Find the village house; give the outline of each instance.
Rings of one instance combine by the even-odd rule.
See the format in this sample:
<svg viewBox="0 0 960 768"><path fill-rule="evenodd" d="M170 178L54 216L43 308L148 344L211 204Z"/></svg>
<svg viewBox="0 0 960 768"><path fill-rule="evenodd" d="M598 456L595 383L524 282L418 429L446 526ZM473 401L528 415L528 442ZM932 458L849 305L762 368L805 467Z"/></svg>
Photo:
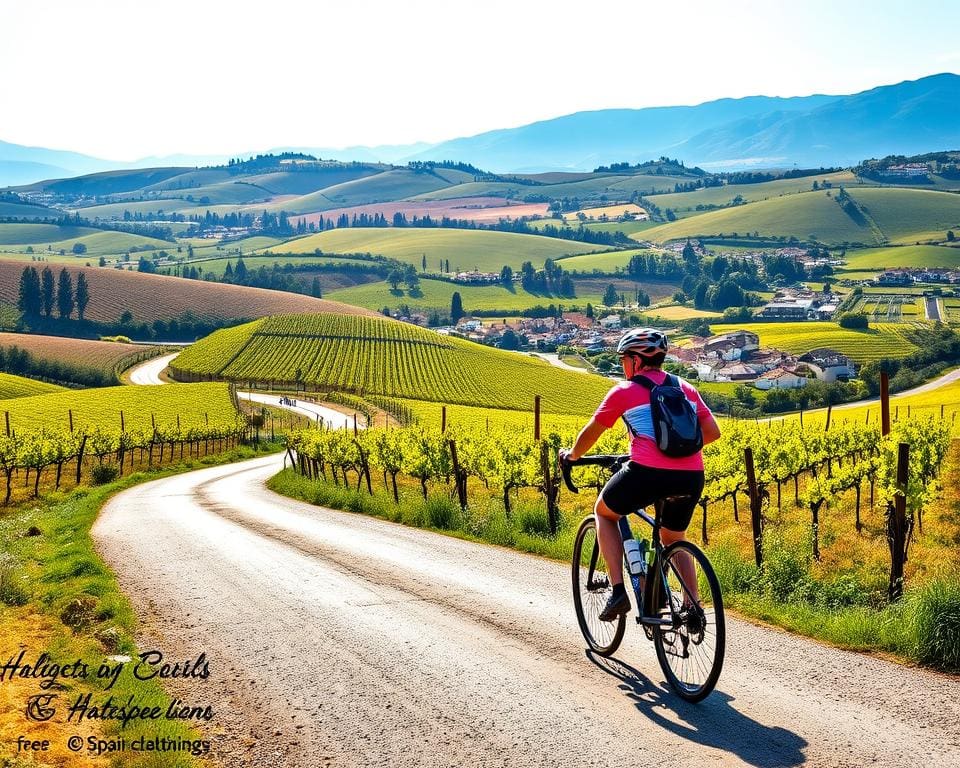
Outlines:
<svg viewBox="0 0 960 768"><path fill-rule="evenodd" d="M806 377L799 375L796 371L788 370L782 367L778 367L764 373L753 382L753 386L760 390L781 389L787 389L800 388L807 385L808 380Z"/></svg>
<svg viewBox="0 0 960 768"><path fill-rule="evenodd" d="M830 383L838 381L847 381L856 376L856 370L852 361L846 356L834 350L827 348L818 348L800 356L799 361L804 364L816 375L817 379Z"/></svg>

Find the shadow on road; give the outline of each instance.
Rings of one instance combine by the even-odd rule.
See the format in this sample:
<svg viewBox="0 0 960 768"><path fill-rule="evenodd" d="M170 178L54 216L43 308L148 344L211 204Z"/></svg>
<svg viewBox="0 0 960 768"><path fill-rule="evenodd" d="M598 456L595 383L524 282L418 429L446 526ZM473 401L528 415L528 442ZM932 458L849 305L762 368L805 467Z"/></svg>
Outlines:
<svg viewBox="0 0 960 768"><path fill-rule="evenodd" d="M619 687L643 714L659 726L693 742L725 751L758 768L786 768L803 764L806 760L801 750L807 746L807 741L786 728L766 726L748 717L731 706L732 697L717 690L700 704L689 704L674 694L671 689L654 684L634 668L613 658L604 658L587 650L586 655L595 665L620 681Z"/></svg>

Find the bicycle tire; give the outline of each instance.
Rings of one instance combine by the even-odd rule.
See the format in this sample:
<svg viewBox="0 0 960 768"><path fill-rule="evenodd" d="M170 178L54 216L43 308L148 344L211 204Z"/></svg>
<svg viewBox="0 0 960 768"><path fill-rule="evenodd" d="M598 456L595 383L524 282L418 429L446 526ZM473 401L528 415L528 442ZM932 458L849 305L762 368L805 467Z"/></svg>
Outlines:
<svg viewBox="0 0 960 768"><path fill-rule="evenodd" d="M654 628L653 639L658 661L670 685L681 698L694 703L701 701L712 692L722 671L725 649L725 621L720 584L709 560L701 549L689 541L678 541L666 548L654 564L651 573L655 575L651 593L653 601L651 605L664 606L662 573L666 570L671 599L676 609L684 605L683 594L687 587L679 578L676 558L679 553L686 552L694 561L694 566L698 571L698 590L709 588L709 597L701 592L700 597L704 604L703 613L693 618L695 632L687 624ZM691 674L701 672L704 680L693 683L674 668L675 664ZM691 645L704 650L695 664L684 663L691 657L690 651ZM712 638L712 653L711 645L706 642ZM676 651L682 647L682 654Z"/></svg>
<svg viewBox="0 0 960 768"><path fill-rule="evenodd" d="M593 516L588 516L582 521L575 539L572 562L572 581L574 604L579 627L590 649L601 656L608 656L614 653L620 645L624 635L626 623L626 615L622 615L614 622L601 622L598 617L611 591L608 576L605 580L605 586L599 589L591 589L584 582L588 575L589 565L594 547L597 543L596 524ZM601 574L601 579L607 576L606 565L602 555L598 553L596 572Z"/></svg>

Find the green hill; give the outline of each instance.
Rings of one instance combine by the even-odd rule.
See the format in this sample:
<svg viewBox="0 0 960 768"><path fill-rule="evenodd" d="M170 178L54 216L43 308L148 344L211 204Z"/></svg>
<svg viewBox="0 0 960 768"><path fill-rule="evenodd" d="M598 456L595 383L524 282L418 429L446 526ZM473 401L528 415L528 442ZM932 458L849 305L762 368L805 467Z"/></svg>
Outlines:
<svg viewBox="0 0 960 768"><path fill-rule="evenodd" d="M630 249L630 250L580 255L564 258L557 263L566 271L590 272L596 270L603 272L613 272L617 270L625 270L630 260L634 255L651 253L650 249Z"/></svg>
<svg viewBox="0 0 960 768"><path fill-rule="evenodd" d="M873 248L846 252L844 271L869 270L878 270L894 268L928 267L935 268L960 268L960 248L952 247L921 245L909 245L900 247Z"/></svg>
<svg viewBox="0 0 960 768"><path fill-rule="evenodd" d="M431 173L397 169L327 187L301 197L268 206L268 210L284 210L292 214L298 214L322 211L340 207L398 200L449 187L450 182Z"/></svg>
<svg viewBox="0 0 960 768"><path fill-rule="evenodd" d="M834 199L835 189L830 197L824 192L814 192L785 196L701 214L645 230L636 237L657 242L700 236L742 236L755 233L762 237L795 237L801 240L813 240L831 244L849 242L878 243L870 227L856 223Z"/></svg>
<svg viewBox="0 0 960 768"><path fill-rule="evenodd" d="M13 202L8 200L0 200L0 218L29 219L57 219L63 214L59 211L43 206Z"/></svg>
<svg viewBox="0 0 960 768"><path fill-rule="evenodd" d="M821 183L827 181L835 188L842 184L849 189L857 184L854 175L849 170L816 176L788 179L780 179L763 183L726 185L685 192L653 195L649 200L663 210L670 208L679 216L702 214L695 209L699 205L723 206L728 204L739 195L746 202L754 202L786 195L811 191L813 182Z"/></svg>
<svg viewBox="0 0 960 768"><path fill-rule="evenodd" d="M61 227L54 225L12 224L0 224L0 250L13 251L24 251L29 246L39 254L49 250L55 252L63 250L70 254L75 244L80 243L86 246L84 257L121 254L135 250L176 250L176 243L129 233L80 227Z"/></svg>
<svg viewBox="0 0 960 768"><path fill-rule="evenodd" d="M520 199L530 195L546 196L552 199L560 199L564 197L595 201L605 197L614 200L628 200L633 192L646 194L656 191L669 191L674 189L675 184L689 182L692 177L646 175L642 174L629 175L617 174L581 174L573 180L547 184L526 184L508 181L470 182L419 195L417 200L439 200L460 197L491 196L501 196L509 194Z"/></svg>
<svg viewBox="0 0 960 768"><path fill-rule="evenodd" d="M762 237L795 237L801 240L814 240L828 244L857 243L882 245L886 243L903 244L926 240L943 240L947 229L960 229L960 195L936 191L887 187L846 189L858 208L846 208L837 203L838 189L783 196L693 216L643 231L642 238L659 242L697 236L742 235L755 233Z"/></svg>
<svg viewBox="0 0 960 768"><path fill-rule="evenodd" d="M449 314L453 292L460 293L465 313L501 311L505 314L520 312L538 306L561 305L565 308L579 306L582 310L588 302L600 307L606 285L613 281L609 279L596 281L576 281L576 298L569 298L527 292L518 285L509 290L498 283L490 285L469 285L425 278L420 280L419 288L413 291L402 288L394 290L384 281L369 282L325 293L325 298L377 311L386 306L391 308L406 305L415 311L426 313L435 310L444 315ZM623 292L632 297L635 290L631 282L629 287L624 287ZM647 285L646 290L664 293L662 286L652 287Z"/></svg>
<svg viewBox="0 0 960 768"><path fill-rule="evenodd" d="M72 238L76 238L95 233L99 231L89 227L61 226L48 224L6 223L0 223L0 246L16 245L31 245L44 244Z"/></svg>
<svg viewBox="0 0 960 768"><path fill-rule="evenodd" d="M371 253L398 259L414 265L419 269L425 255L429 271L438 269L440 260L449 260L451 271L478 269L482 271L499 271L504 264L517 270L526 260L539 267L548 258L606 250L606 246L594 245L548 237L484 230L430 228L346 228L331 230L291 241L271 249L276 253L311 254L318 248L324 253Z"/></svg>
<svg viewBox="0 0 960 768"><path fill-rule="evenodd" d="M960 231L960 195L946 192L885 187L850 190L852 197L876 223L888 241L893 244L911 244L917 241L943 240L948 229Z"/></svg>
<svg viewBox="0 0 960 768"><path fill-rule="evenodd" d="M276 316L215 333L183 351L171 367L177 379L218 378L240 381L302 382L310 387L506 409L530 410L535 394L542 394L544 411L587 415L609 388L611 382L598 376L566 371L523 355L491 348L384 318L320 314Z"/></svg>
<svg viewBox="0 0 960 768"><path fill-rule="evenodd" d="M28 378L0 372L0 400L4 400L63 391L64 387Z"/></svg>

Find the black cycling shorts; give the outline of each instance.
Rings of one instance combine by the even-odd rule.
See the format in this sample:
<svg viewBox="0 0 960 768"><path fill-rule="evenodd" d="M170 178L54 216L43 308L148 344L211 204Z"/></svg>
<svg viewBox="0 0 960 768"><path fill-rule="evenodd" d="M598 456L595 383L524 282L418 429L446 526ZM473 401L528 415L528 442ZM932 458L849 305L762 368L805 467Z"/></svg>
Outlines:
<svg viewBox="0 0 960 768"><path fill-rule="evenodd" d="M653 504L657 499L665 499L661 519L662 526L672 531L685 531L689 524L704 487L704 472L700 470L674 470L644 466L630 460L609 479L601 492L601 497L606 505L618 515L626 515ZM669 499L676 496L686 497L681 499Z"/></svg>

